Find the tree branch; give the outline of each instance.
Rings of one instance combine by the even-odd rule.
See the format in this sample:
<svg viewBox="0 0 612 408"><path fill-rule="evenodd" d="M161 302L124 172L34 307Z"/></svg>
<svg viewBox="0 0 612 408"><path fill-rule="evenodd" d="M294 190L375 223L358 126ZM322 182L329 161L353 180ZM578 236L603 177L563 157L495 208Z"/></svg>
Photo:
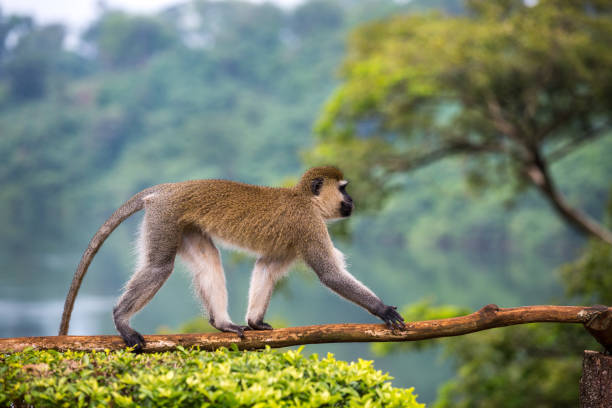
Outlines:
<svg viewBox="0 0 612 408"><path fill-rule="evenodd" d="M500 153L503 151L499 145L493 143L481 144L470 143L466 141L452 141L447 143L443 147L423 153L412 158L408 158L403 156L388 158L382 162L386 169L396 172L412 171L422 167L425 167L449 156L470 153Z"/></svg>
<svg viewBox="0 0 612 408"><path fill-rule="evenodd" d="M574 138L562 146L553 151L547 155L547 161L552 162L561 159L578 148L585 143L591 141L607 134L612 128L611 124L607 123L606 125L593 129L581 135L581 137Z"/></svg>
<svg viewBox="0 0 612 408"><path fill-rule="evenodd" d="M521 132L517 128L517 126L505 117L499 102L493 95L489 95L486 99L486 104L489 116L495 128L502 134L507 136L521 146L525 144L525 140L521 136Z"/></svg>
<svg viewBox="0 0 612 408"><path fill-rule="evenodd" d="M266 345L274 348L307 344L350 342L389 342L412 341L461 335L498 327L537 322L582 323L608 351L612 350L612 308L601 306L590 307L574 306L531 306L511 308L500 308L495 305L487 305L476 312L466 316L445 319L407 323L407 329L402 331L389 329L381 324L337 324L286 328L269 331L247 331L243 339L232 333L183 334L169 335L145 335L146 344L144 352L157 352L173 350L179 346L188 347L197 346L205 350L212 350L222 347L230 347L233 343L241 350L263 349ZM0 352L14 352L21 351L29 347L40 349L89 351L114 350L123 349L125 346L120 336L58 336L11 338L0 339Z"/></svg>

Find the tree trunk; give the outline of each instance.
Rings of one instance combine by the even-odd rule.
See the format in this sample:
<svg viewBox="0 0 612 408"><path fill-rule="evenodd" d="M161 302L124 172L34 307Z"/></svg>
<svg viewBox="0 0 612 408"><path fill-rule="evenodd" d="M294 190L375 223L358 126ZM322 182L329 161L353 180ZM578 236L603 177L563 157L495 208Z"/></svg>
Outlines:
<svg viewBox="0 0 612 408"><path fill-rule="evenodd" d="M612 407L612 356L607 355L597 352L588 350L584 352L583 369L583 373L580 382L580 408L608 408Z"/></svg>

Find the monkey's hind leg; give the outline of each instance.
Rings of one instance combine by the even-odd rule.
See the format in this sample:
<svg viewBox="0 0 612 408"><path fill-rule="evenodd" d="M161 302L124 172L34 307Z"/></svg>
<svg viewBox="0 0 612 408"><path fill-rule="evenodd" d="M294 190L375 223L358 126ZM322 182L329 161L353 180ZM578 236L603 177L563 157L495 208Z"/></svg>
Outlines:
<svg viewBox="0 0 612 408"><path fill-rule="evenodd" d="M255 330L269 330L274 329L269 324L264 322L263 319L269 304L271 296L277 281L285 275L290 265L290 262L271 261L261 258L256 261L252 274L249 291L248 309L246 316L246 320L249 327Z"/></svg>
<svg viewBox="0 0 612 408"><path fill-rule="evenodd" d="M125 290L113 310L114 323L122 338L128 346L133 346L135 352L141 352L145 344L143 336L132 328L129 322L132 316L144 307L153 297L169 277L173 270L175 257L178 246L179 238L178 232L172 230L169 224L153 226L145 215L140 234L138 247L139 259L136 271L126 285Z"/></svg>
<svg viewBox="0 0 612 408"><path fill-rule="evenodd" d="M244 337L244 331L247 327L233 324L227 310L228 306L228 298L225 277L219 251L209 237L198 231L189 231L184 234L180 248L179 253L193 274L194 286L208 313L211 325L221 331L237 333L240 337Z"/></svg>

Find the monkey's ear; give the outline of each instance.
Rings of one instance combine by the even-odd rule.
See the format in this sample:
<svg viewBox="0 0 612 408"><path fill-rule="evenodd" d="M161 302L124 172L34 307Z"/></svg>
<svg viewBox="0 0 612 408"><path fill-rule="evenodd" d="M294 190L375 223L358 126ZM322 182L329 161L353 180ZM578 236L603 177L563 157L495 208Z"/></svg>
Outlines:
<svg viewBox="0 0 612 408"><path fill-rule="evenodd" d="M324 179L320 177L312 179L310 187L311 187L311 192L315 195L319 195L319 194L324 182Z"/></svg>

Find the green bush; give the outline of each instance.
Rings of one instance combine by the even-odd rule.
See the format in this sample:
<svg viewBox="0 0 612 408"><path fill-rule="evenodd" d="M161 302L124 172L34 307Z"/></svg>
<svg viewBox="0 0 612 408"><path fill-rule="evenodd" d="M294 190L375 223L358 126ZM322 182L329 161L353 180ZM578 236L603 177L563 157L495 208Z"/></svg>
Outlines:
<svg viewBox="0 0 612 408"><path fill-rule="evenodd" d="M261 352L245 352L222 350L211 352L181 349L175 352L136 355L127 351L109 352L66 352L26 350L20 353L0 355L0 406L34 406L38 407L75 406L150 407L154 406L241 407L379 407L421 407L411 389L392 388L389 376L373 369L370 361L359 360L356 364L338 361L330 354L322 360L315 353L309 357L301 356L301 349L294 351L276 352L269 349Z"/></svg>

